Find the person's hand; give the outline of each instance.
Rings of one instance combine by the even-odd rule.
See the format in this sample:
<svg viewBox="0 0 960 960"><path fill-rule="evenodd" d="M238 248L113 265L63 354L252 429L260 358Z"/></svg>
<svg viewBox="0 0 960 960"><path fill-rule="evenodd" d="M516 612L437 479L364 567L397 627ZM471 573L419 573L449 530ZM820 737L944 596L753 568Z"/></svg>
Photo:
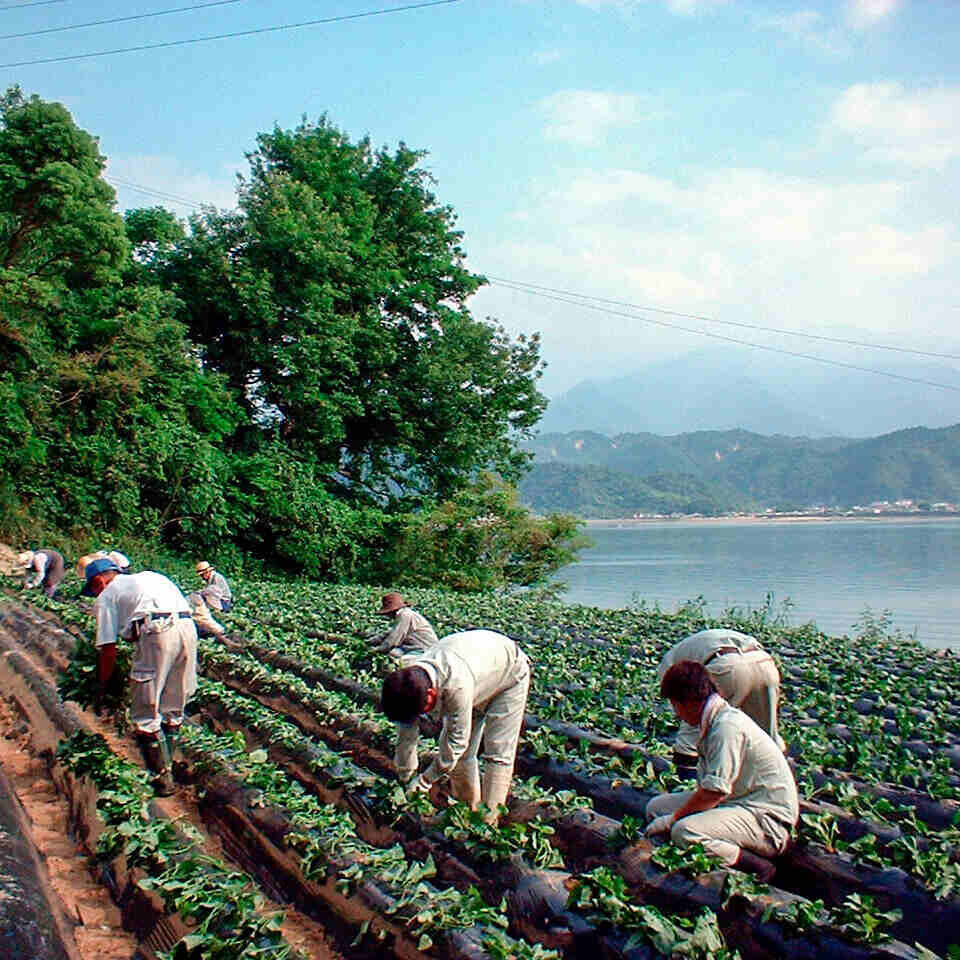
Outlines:
<svg viewBox="0 0 960 960"><path fill-rule="evenodd" d="M645 833L646 837L652 837L661 834L670 832L674 821L673 814L664 814L653 820L647 827Z"/></svg>
<svg viewBox="0 0 960 960"><path fill-rule="evenodd" d="M408 781L405 785L405 790L408 795L423 794L428 795L431 789L432 785L421 776L416 776Z"/></svg>

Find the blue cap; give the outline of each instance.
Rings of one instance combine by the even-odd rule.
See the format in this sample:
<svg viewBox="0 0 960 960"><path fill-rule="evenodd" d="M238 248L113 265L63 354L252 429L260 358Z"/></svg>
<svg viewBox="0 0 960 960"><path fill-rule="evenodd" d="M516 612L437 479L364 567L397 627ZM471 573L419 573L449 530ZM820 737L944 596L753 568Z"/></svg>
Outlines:
<svg viewBox="0 0 960 960"><path fill-rule="evenodd" d="M108 558L98 558L88 563L84 570L84 574L86 582L81 591L82 596L94 597L91 587L92 578L99 574L110 571L114 571L119 572L119 568L113 561Z"/></svg>

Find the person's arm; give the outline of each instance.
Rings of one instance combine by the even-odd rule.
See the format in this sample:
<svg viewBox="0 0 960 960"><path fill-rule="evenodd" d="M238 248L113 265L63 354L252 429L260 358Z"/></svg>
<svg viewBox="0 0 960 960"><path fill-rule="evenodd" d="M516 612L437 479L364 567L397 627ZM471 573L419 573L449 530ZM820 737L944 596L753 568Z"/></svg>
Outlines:
<svg viewBox="0 0 960 960"><path fill-rule="evenodd" d="M698 787L685 804L672 815L673 823L686 816L709 810L717 806L727 798L730 794Z"/></svg>
<svg viewBox="0 0 960 960"><path fill-rule="evenodd" d="M36 587L43 581L49 561L49 557L44 553L36 553L30 568L34 575L26 579L25 587L30 588Z"/></svg>
<svg viewBox="0 0 960 960"><path fill-rule="evenodd" d="M388 631L381 635L381 638L376 647L379 652L385 652L401 645L409 629L411 617L409 613L406 609L401 609L396 616L393 627Z"/></svg>
<svg viewBox="0 0 960 960"><path fill-rule="evenodd" d="M105 694L106 690L115 668L117 652L116 647L116 643L109 643L98 647L98 695L101 700Z"/></svg>
<svg viewBox="0 0 960 960"><path fill-rule="evenodd" d="M468 690L461 686L447 693L443 728L439 739L437 756L421 777L426 782L432 784L451 772L465 752L469 744L472 730L473 694L472 685Z"/></svg>
<svg viewBox="0 0 960 960"><path fill-rule="evenodd" d="M397 740L394 759L400 783L406 784L415 777L419 764L418 752L419 724L416 720L412 725L397 724Z"/></svg>

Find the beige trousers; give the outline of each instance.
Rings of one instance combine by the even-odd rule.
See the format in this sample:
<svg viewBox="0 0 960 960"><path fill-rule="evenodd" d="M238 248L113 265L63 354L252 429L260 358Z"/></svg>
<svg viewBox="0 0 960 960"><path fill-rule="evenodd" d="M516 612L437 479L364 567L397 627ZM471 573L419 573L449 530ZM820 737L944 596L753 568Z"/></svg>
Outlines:
<svg viewBox="0 0 960 960"><path fill-rule="evenodd" d="M675 822L671 830L671 841L683 847L700 842L706 851L730 866L736 864L741 848L771 858L785 850L789 840L789 829L771 824L766 831L752 811L735 803L722 803L710 810L687 816ZM678 811L693 794L693 790L679 793L663 794L655 797L647 804L646 815L651 819ZM775 832L777 836L770 836L768 830Z"/></svg>
<svg viewBox="0 0 960 960"><path fill-rule="evenodd" d="M139 630L134 657L131 667L131 720L137 733L155 733L160 730L162 721L176 727L183 723L185 703L196 690L197 634L193 619L175 617L145 622Z"/></svg>
<svg viewBox="0 0 960 960"><path fill-rule="evenodd" d="M719 693L730 705L740 709L771 737L782 751L785 745L778 731L778 712L780 676L775 663L769 654L760 649L743 654L725 654L712 660L705 668L716 686ZM700 734L698 727L682 722L674 743L677 753L696 755Z"/></svg>

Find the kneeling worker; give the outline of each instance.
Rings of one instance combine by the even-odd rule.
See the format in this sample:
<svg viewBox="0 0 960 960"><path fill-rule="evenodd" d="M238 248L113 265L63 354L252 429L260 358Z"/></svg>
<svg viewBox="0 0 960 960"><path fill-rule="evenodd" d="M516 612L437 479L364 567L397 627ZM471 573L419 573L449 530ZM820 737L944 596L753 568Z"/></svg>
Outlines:
<svg viewBox="0 0 960 960"><path fill-rule="evenodd" d="M672 647L663 658L658 668L658 678L661 682L671 666L685 660L694 661L703 665L722 697L731 705L740 709L763 729L784 751L785 745L778 732L778 714L780 675L774 660L754 637L730 629L709 629L689 636ZM699 731L682 721L674 743L675 760L680 767L695 766Z"/></svg>
<svg viewBox="0 0 960 960"><path fill-rule="evenodd" d="M133 640L136 645L131 667L131 719L146 767L154 774L154 788L159 795L168 796L175 792L171 769L171 754L175 748L183 721L185 704L196 688L196 658L197 636L188 603L177 586L161 574L148 571L130 575L120 574L116 564L108 558L96 558L85 567L84 595L96 597L98 664L98 681L101 692L105 690L115 668L117 635Z"/></svg>
<svg viewBox="0 0 960 960"><path fill-rule="evenodd" d="M488 822L495 823L509 792L530 682L530 662L513 639L490 630L471 630L449 635L405 667L387 676L383 683L381 705L386 716L400 725L395 758L400 779L411 789L426 792L442 777L450 775L452 796L475 809L481 801L489 807ZM435 711L443 721L436 759L418 776L418 717ZM482 739L485 766L481 788L478 754Z"/></svg>
<svg viewBox="0 0 960 960"><path fill-rule="evenodd" d="M680 661L667 671L661 683L661 694L669 700L677 717L698 730L697 790L653 797L645 809L652 821L646 830L648 836L669 832L672 841L682 846L700 842L707 851L729 865L755 874L764 882L770 882L776 870L770 859L784 852L799 816L799 798L793 775L780 747L743 712L729 705L718 693L706 669L695 661Z"/></svg>
<svg viewBox="0 0 960 960"><path fill-rule="evenodd" d="M232 593L226 578L220 573L207 561L198 561L195 568L197 573L206 584L200 591L204 601L212 610L228 613L232 610Z"/></svg>
<svg viewBox="0 0 960 960"><path fill-rule="evenodd" d="M427 619L408 605L400 593L388 593L382 597L380 615L392 618L393 624L390 629L367 638L374 650L386 653L399 660L405 657L423 652L436 644L438 639L433 627Z"/></svg>

